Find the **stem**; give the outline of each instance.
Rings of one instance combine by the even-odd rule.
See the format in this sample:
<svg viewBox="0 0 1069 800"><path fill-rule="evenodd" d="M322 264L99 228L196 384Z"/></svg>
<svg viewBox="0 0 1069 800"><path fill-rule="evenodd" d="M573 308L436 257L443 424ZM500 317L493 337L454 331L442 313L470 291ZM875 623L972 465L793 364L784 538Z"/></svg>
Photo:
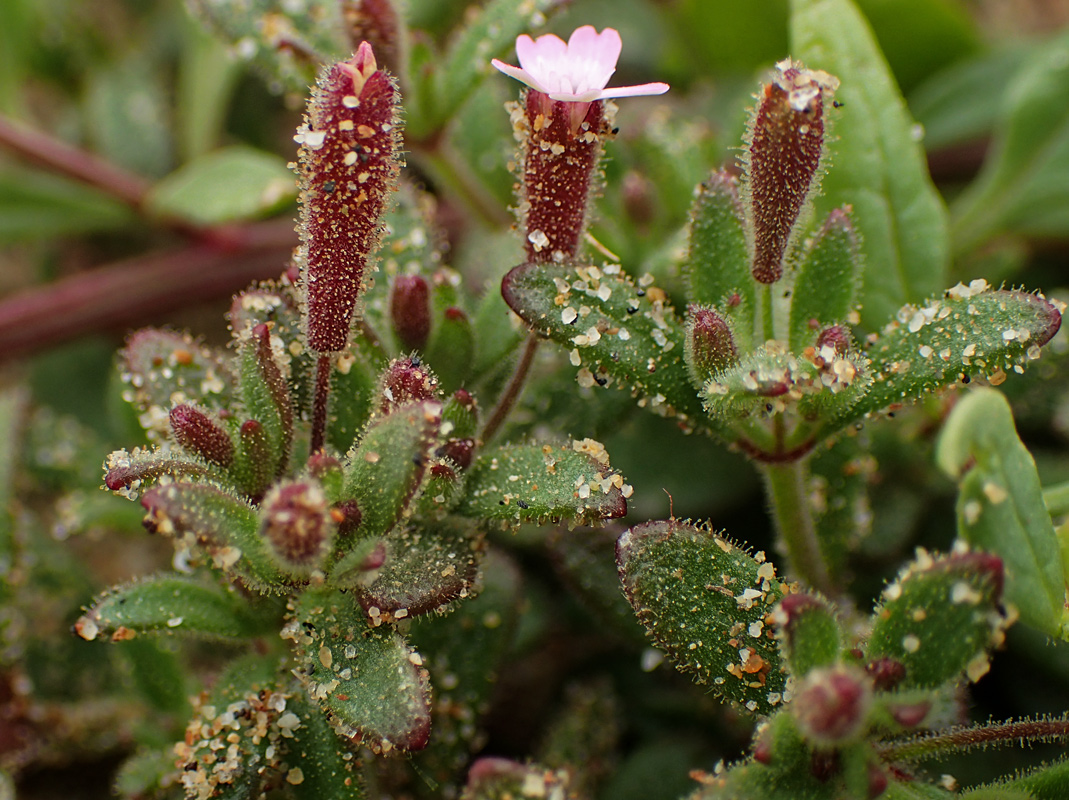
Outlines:
<svg viewBox="0 0 1069 800"><path fill-rule="evenodd" d="M768 463L761 465L781 545L786 549L790 567L798 578L814 588L832 597L836 592L821 549L807 494L807 459L800 459L790 463Z"/></svg>
<svg viewBox="0 0 1069 800"><path fill-rule="evenodd" d="M500 397L481 434L480 439L483 443L489 442L501 426L516 403L522 391L528 373L541 340L533 331L528 334L521 357L509 382Z"/></svg>
<svg viewBox="0 0 1069 800"><path fill-rule="evenodd" d="M1069 719L1030 720L978 726L953 730L943 733L920 737L897 743L889 743L881 746L881 756L887 761L905 761L931 757L978 747L986 747L990 745L1059 740L1064 741L1069 735Z"/></svg>
<svg viewBox="0 0 1069 800"><path fill-rule="evenodd" d="M760 313L758 316L758 342L762 343L775 339L775 328L773 315L772 284L759 284L760 298Z"/></svg>
<svg viewBox="0 0 1069 800"><path fill-rule="evenodd" d="M411 143L413 159L419 167L425 171L433 181L457 197L478 217L491 227L505 227L513 222L512 216L489 192L481 182L447 145L441 143L440 139L428 141L423 147Z"/></svg>
<svg viewBox="0 0 1069 800"><path fill-rule="evenodd" d="M322 450L324 445L330 387L332 360L329 355L320 355L317 361L314 398L313 403L313 415L310 448L310 453L315 454Z"/></svg>
<svg viewBox="0 0 1069 800"><path fill-rule="evenodd" d="M14 359L95 332L128 328L158 320L160 315L200 302L233 295L255 280L278 278L291 254L295 238L290 221L286 220L233 229L227 237L222 236L172 251L154 253L86 271L43 286L24 290L0 300L0 361Z"/></svg>

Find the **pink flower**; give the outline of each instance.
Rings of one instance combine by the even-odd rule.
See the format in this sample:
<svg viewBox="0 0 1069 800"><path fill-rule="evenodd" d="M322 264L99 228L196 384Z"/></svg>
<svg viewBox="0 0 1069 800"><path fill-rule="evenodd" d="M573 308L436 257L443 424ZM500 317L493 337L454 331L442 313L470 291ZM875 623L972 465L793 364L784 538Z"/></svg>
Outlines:
<svg viewBox="0 0 1069 800"><path fill-rule="evenodd" d="M534 39L525 34L517 37L516 50L521 67L517 68L494 58L491 63L494 67L556 101L586 103L608 98L662 94L670 88L667 84L659 82L627 87L605 88L616 67L622 46L620 35L615 29L607 28L599 34L593 26L586 25L576 29L566 43L554 34L546 34Z"/></svg>

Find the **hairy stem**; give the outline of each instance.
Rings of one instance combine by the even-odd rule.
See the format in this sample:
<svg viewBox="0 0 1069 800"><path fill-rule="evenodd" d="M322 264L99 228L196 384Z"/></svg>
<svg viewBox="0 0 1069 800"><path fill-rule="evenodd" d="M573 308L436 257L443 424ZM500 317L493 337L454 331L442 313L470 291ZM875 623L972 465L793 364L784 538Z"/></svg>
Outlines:
<svg viewBox="0 0 1069 800"><path fill-rule="evenodd" d="M807 494L808 460L803 458L792 462L762 464L760 468L764 476L779 539L787 554L790 567L798 579L829 596L834 596L836 592L820 544Z"/></svg>
<svg viewBox="0 0 1069 800"><path fill-rule="evenodd" d="M897 743L887 743L881 746L881 756L887 761L909 761L963 751L974 748L1003 744L1007 745L1059 740L1064 743L1069 734L1069 719L1027 720L963 728Z"/></svg>
<svg viewBox="0 0 1069 800"><path fill-rule="evenodd" d="M520 396L528 373L541 340L536 333L530 332L525 343L520 359L510 380L498 400L482 431L480 438L483 443L489 442L507 418Z"/></svg>
<svg viewBox="0 0 1069 800"><path fill-rule="evenodd" d="M322 450L324 446L330 387L332 360L329 355L320 355L317 361L313 407L313 413L310 452L314 454Z"/></svg>

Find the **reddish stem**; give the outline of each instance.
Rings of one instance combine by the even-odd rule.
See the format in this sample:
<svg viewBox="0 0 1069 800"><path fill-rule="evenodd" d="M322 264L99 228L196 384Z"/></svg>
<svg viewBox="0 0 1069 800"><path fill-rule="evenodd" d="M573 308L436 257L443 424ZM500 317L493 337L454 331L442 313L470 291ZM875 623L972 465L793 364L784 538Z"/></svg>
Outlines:
<svg viewBox="0 0 1069 800"><path fill-rule="evenodd" d="M527 375L532 364L540 342L540 338L536 333L530 332L526 341L523 352L509 383L499 398L497 404L493 410L484 427L480 438L483 443L489 442L504 422L511 411L522 392Z"/></svg>
<svg viewBox="0 0 1069 800"><path fill-rule="evenodd" d="M322 450L325 442L325 433L327 418L332 360L330 355L320 355L317 361L311 438L310 453L315 454Z"/></svg>
<svg viewBox="0 0 1069 800"><path fill-rule="evenodd" d="M162 315L188 305L230 295L246 287L250 282L277 277L282 271L296 241L290 220L281 220L240 228L182 249L144 255L61 279L51 284L24 290L0 301L0 361L17 358L93 332L126 328L150 322Z"/></svg>

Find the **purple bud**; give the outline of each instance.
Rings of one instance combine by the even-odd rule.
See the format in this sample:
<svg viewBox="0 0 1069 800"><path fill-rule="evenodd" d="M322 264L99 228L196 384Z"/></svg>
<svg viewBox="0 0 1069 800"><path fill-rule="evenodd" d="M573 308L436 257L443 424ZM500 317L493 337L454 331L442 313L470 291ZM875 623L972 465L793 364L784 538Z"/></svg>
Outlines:
<svg viewBox="0 0 1069 800"><path fill-rule="evenodd" d="M336 505L331 510L331 514L332 518L337 525L339 535L347 536L355 532L359 527L362 520L362 512L355 500L350 500Z"/></svg>
<svg viewBox="0 0 1069 800"><path fill-rule="evenodd" d="M851 345L851 337L848 331L840 325L833 325L820 332L816 341L816 348L818 352L826 346L832 347L835 352L841 354L847 352Z"/></svg>
<svg viewBox="0 0 1069 800"><path fill-rule="evenodd" d="M904 664L894 659L884 657L872 661L865 666L865 670L872 681L875 689L881 691L888 691L894 689L906 676L906 670Z"/></svg>
<svg viewBox="0 0 1069 800"><path fill-rule="evenodd" d="M752 223L753 249L752 274L758 282L769 284L780 279L789 246L797 237L796 223L818 184L818 171L824 150L825 129L824 100L838 85L838 80L822 72L808 70L788 59L776 66L780 73L770 83L765 85L754 111L744 160L747 172L746 196Z"/></svg>
<svg viewBox="0 0 1069 800"><path fill-rule="evenodd" d="M384 413L390 413L393 409L414 402L437 399L438 379L415 357L395 359L386 369L382 376L381 409Z"/></svg>
<svg viewBox="0 0 1069 800"><path fill-rule="evenodd" d="M470 438L452 439L448 441L439 448L437 452L438 456L450 459L454 463L462 470L468 468L472 462L475 448L475 440Z"/></svg>
<svg viewBox="0 0 1069 800"><path fill-rule="evenodd" d="M815 744L824 746L840 744L858 734L864 726L872 698L872 683L863 670L854 666L841 664L833 667L813 669L800 682L791 705L799 729L805 737Z"/></svg>
<svg viewBox="0 0 1069 800"><path fill-rule="evenodd" d="M276 486L265 496L262 505L262 515L261 533L284 564L291 567L311 569L319 565L325 556L333 531L333 527L322 488L313 483L298 482Z"/></svg>
<svg viewBox="0 0 1069 800"><path fill-rule="evenodd" d="M305 325L309 346L318 353L336 353L346 348L357 299L364 288L369 255L375 250L382 236L382 215L399 173L400 121L397 110L398 92L394 80L377 67L372 47L364 41L351 60L333 65L320 79L309 103L306 119L295 138L300 144L301 213L300 217L302 284L306 296Z"/></svg>
<svg viewBox="0 0 1069 800"><path fill-rule="evenodd" d="M703 384L717 373L739 362L738 353L729 324L717 311L711 308L691 304L688 308L687 325L687 337L685 343L685 356L693 377L698 384Z"/></svg>
<svg viewBox="0 0 1069 800"><path fill-rule="evenodd" d="M427 281L420 275L411 276L397 276L394 281L390 297L390 311L394 330L402 345L407 349L418 350L425 348L431 329L430 289Z"/></svg>
<svg viewBox="0 0 1069 800"><path fill-rule="evenodd" d="M209 462L225 468L232 463L234 455L233 444L228 433L203 411L186 404L181 404L173 408L170 413L170 425L176 441L186 450L198 454Z"/></svg>

